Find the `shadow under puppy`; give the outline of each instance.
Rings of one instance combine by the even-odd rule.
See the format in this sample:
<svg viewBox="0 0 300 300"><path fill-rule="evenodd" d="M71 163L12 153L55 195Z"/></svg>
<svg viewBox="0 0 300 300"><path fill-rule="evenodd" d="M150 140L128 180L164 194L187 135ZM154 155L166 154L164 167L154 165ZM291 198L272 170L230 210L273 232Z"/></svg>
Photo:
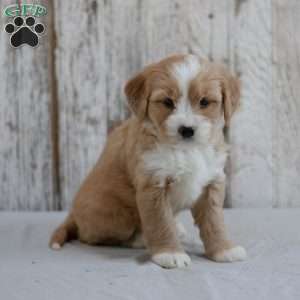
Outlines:
<svg viewBox="0 0 300 300"><path fill-rule="evenodd" d="M247 255L242 247L236 246L227 238L223 218L223 205L225 193L225 178L224 169L228 148L224 141L223 128L229 125L229 121L239 102L240 92L239 81L228 72L225 67L201 59L192 55L175 55L148 66L126 84L125 91L133 115L110 133L107 143L99 160L80 188L68 217L62 225L54 232L50 242L51 248L58 249L68 240L77 238L86 244L123 245L134 247L141 247L145 244L151 255L153 262L163 267L170 268L187 266L191 261L181 244L174 216L184 209L190 209L195 221L199 227L207 258L221 262L243 260Z"/></svg>

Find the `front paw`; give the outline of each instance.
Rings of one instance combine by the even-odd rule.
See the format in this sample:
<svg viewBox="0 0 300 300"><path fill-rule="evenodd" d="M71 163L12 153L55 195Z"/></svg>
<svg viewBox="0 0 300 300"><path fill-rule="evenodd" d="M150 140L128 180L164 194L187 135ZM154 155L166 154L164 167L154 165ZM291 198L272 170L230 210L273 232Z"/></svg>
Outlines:
<svg viewBox="0 0 300 300"><path fill-rule="evenodd" d="M232 262L245 260L247 256L246 251L243 247L239 246L236 246L229 249L223 250L207 256L209 257L209 258L217 262Z"/></svg>
<svg viewBox="0 0 300 300"><path fill-rule="evenodd" d="M153 255L152 258L153 262L159 265L164 268L181 268L186 267L191 263L191 259L190 258L186 253L182 252L164 252Z"/></svg>

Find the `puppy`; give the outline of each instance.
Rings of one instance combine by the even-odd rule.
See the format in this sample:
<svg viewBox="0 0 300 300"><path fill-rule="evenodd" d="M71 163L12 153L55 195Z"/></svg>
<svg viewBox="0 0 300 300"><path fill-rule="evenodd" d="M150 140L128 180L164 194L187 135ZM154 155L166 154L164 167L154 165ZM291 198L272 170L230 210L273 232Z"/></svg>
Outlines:
<svg viewBox="0 0 300 300"><path fill-rule="evenodd" d="M208 62L192 55L175 55L148 66L125 85L125 92L133 115L109 134L107 143L99 160L80 188L68 217L62 225L54 232L49 245L55 249L61 248L66 241L77 238L86 244L121 245L133 247L142 247L144 243L152 257L153 262L165 268L186 267L191 261L181 245L175 220L175 216L184 209L191 209L195 224L199 227L207 258L220 262L243 260L247 255L242 247L234 245L226 236L222 210L225 192L225 179L224 168L228 147L224 141L223 130L230 120L239 103L240 92L239 81L235 78L222 66Z"/></svg>

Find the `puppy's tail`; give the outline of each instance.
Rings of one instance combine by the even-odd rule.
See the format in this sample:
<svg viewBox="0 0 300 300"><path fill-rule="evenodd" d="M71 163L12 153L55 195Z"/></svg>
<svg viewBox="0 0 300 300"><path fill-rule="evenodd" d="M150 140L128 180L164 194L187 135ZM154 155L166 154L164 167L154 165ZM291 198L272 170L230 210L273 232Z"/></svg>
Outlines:
<svg viewBox="0 0 300 300"><path fill-rule="evenodd" d="M69 214L65 221L54 231L50 240L49 245L52 249L57 250L61 249L61 248L64 244L66 242L70 240L78 238L77 237L77 227L75 222L72 216L72 214Z"/></svg>

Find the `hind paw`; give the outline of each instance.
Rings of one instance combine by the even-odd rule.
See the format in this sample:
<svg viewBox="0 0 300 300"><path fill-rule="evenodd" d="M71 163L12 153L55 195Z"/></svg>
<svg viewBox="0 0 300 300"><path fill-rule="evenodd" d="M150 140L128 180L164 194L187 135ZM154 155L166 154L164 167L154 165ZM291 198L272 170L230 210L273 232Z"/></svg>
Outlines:
<svg viewBox="0 0 300 300"><path fill-rule="evenodd" d="M58 243L53 243L50 245L51 249L56 250L60 250L62 248L60 244Z"/></svg>

